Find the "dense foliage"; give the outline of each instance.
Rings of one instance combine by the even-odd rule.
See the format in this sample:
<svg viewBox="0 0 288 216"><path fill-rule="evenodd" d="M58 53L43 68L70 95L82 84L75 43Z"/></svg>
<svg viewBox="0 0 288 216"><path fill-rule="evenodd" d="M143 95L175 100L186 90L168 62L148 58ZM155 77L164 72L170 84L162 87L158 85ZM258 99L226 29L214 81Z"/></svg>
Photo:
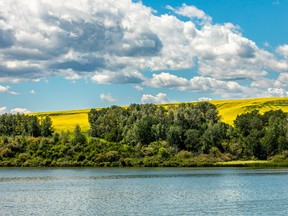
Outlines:
<svg viewBox="0 0 288 216"><path fill-rule="evenodd" d="M144 146L156 141L165 141L170 146L177 149L177 151L185 150L197 155L213 153L229 154L231 158L253 158L262 159L279 154L286 150L288 146L287 125L287 114L280 110L273 111L269 111L261 115L257 110L237 116L233 127L220 121L216 107L212 104L207 102L202 102L195 104L181 104L177 107L171 107L166 109L162 106L158 106L151 104L140 105L138 104L133 104L126 109L115 106L99 110L92 109L89 114L89 120L91 127L91 136L95 137L99 137L109 141L126 143L132 146Z"/></svg>
<svg viewBox="0 0 288 216"><path fill-rule="evenodd" d="M50 117L48 116L39 120L36 116L29 116L22 114L18 114L14 115L5 113L7 114L0 115L0 135L12 136L21 135L28 135L30 136L37 137L41 136L46 137L51 136L53 132L52 127L52 122Z"/></svg>
<svg viewBox="0 0 288 216"><path fill-rule="evenodd" d="M260 114L257 110L237 116L233 126L223 123L215 106L208 102L202 102L194 104L189 103L176 106L167 107L150 104L133 104L126 108L114 106L97 110L92 108L87 117L91 127L89 136L83 134L79 125L76 125L74 132L53 133L51 120L48 116L40 120L33 116L4 114L0 118L0 166L183 166L210 165L214 162L244 159L267 159L272 158L285 161L288 156L288 121L287 114L280 110L272 111Z"/></svg>

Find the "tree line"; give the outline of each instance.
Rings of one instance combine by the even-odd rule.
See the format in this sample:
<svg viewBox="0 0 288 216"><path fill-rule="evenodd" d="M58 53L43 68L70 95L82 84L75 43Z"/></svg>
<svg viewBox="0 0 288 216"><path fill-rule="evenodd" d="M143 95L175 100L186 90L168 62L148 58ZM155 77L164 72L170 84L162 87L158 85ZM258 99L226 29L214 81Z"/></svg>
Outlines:
<svg viewBox="0 0 288 216"><path fill-rule="evenodd" d="M216 106L208 102L183 103L177 105L160 106L152 104L132 104L126 108L115 106L99 109L91 109L88 115L90 126L89 135L82 133L80 126L76 125L74 131L53 132L52 122L49 116L39 118L35 116L16 114L18 115L6 114L0 116L0 166L198 166L211 165L215 162L244 159L275 159L288 160L288 121L287 114L281 110L272 110L261 114L256 110L238 115L232 126L222 122L218 112Z"/></svg>
<svg viewBox="0 0 288 216"><path fill-rule="evenodd" d="M46 137L51 136L53 132L52 125L52 121L50 117L46 116L44 117L39 120L36 116L32 116L21 114L10 114L4 113L6 114L0 115L0 135L10 136L23 135L37 137L41 136Z"/></svg>
<svg viewBox="0 0 288 216"><path fill-rule="evenodd" d="M89 112L88 117L91 128L91 136L101 138L113 142L127 143L132 146L143 145L147 145L152 142L159 141L165 141L170 146L180 150L187 150L195 154L226 153L231 155L235 158L249 158L266 159L269 157L279 154L288 149L288 138L287 133L288 129L287 114L281 110L273 110L260 114L258 110L238 115L234 123L234 127L222 122L217 110L216 106L208 102L201 102L196 104L188 103L182 103L177 106L165 107L152 104L132 104L126 109L121 107L115 106L110 107L99 110L93 109Z"/></svg>

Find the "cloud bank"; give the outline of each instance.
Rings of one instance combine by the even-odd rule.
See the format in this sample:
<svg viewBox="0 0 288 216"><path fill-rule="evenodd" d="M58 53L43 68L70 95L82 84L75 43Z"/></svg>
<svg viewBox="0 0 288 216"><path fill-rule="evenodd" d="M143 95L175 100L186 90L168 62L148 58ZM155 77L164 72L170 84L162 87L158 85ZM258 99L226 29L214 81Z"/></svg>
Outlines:
<svg viewBox="0 0 288 216"><path fill-rule="evenodd" d="M57 76L72 80L84 78L89 78L96 84L131 84L139 86L147 86L155 88L171 88L183 91L208 92L226 97L233 96L254 96L269 88L286 88L288 84L279 78L274 80L266 78L270 72L279 73L279 77L287 76L288 72L288 44L279 45L274 53L258 47L255 42L242 36L239 27L231 23L218 24L213 22L211 17L203 11L192 5L184 5L174 8L166 5L167 14L157 15L152 8L147 7L140 2L134 2L130 0L108 1L96 0L74 0L68 1L46 0L29 1L11 0L0 2L0 82L9 82L14 83L37 80ZM187 79L174 71L188 69L197 70L197 76L192 76ZM142 72L148 68L153 73L152 78L145 77ZM270 86L262 87L258 82L267 79ZM7 87L1 86L0 91L14 93ZM243 86L239 83L244 80L249 81L251 85ZM181 17L187 17L188 21L183 21Z"/></svg>

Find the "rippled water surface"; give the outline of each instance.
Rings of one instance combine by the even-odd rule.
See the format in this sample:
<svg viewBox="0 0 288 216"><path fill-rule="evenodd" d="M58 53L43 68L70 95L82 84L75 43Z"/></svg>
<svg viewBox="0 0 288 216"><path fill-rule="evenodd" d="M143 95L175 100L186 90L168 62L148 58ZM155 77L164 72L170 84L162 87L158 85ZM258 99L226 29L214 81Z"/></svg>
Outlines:
<svg viewBox="0 0 288 216"><path fill-rule="evenodd" d="M118 215L249 215L288 215L288 169L233 169L229 168L221 169L166 168L112 169L12 169L0 169L0 215Z"/></svg>

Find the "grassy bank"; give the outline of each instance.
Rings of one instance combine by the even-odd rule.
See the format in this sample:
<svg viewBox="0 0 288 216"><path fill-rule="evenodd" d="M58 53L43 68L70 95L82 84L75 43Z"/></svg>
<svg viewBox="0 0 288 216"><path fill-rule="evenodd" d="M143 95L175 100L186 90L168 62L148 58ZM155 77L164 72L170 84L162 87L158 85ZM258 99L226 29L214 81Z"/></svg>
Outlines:
<svg viewBox="0 0 288 216"><path fill-rule="evenodd" d="M288 162L277 162L265 160L255 160L241 161L237 160L239 161L232 161L222 162L218 162L213 164L214 167L243 167L260 168L271 168L284 167L288 167Z"/></svg>

